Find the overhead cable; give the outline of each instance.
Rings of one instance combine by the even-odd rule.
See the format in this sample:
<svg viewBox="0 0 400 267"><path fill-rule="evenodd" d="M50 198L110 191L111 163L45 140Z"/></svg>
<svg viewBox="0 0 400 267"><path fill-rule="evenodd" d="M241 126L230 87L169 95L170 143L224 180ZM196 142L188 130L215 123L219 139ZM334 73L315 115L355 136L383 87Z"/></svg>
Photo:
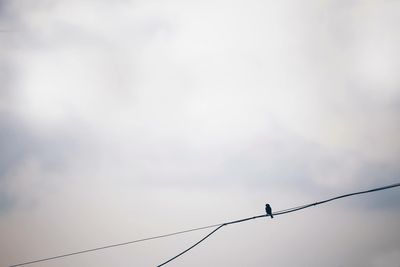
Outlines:
<svg viewBox="0 0 400 267"><path fill-rule="evenodd" d="M395 184L389 185L367 190L350 193L342 195L324 200L316 202L295 207L279 211L276 212L270 215L265 214L246 218L228 222L221 224L215 229L193 245L192 246L173 257L159 265L156 267L160 267L166 264L179 257L193 248L198 245L217 231L223 227L229 225L243 222L254 219L271 216L277 216L297 211L322 204L339 199L356 195L369 193L389 189L389 188L400 187L400 182Z"/></svg>
<svg viewBox="0 0 400 267"><path fill-rule="evenodd" d="M180 231L167 234L150 237L126 242L103 246L59 255L40 259L21 263L9 266L14 267L37 263L71 256L115 247L157 239L163 238L175 235L217 227L216 229L215 229L193 245L180 253L159 265L157 267L163 266L168 263L184 254L202 242L217 231L223 227L229 225L243 222L254 219L271 216L266 214L260 215L246 218L223 223L216 224ZM384 186L368 190L351 193L342 195L328 199L283 210L277 211L271 215L277 216L301 210L307 208L325 203L339 199L356 195L361 194L369 193L383 190L400 186L400 183Z"/></svg>

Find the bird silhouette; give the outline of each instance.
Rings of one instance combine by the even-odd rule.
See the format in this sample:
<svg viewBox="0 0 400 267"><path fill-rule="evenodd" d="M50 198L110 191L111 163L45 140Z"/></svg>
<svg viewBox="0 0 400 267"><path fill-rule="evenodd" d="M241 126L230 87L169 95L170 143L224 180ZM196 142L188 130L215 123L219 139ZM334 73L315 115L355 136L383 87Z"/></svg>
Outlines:
<svg viewBox="0 0 400 267"><path fill-rule="evenodd" d="M268 216L269 215L271 216L271 220L273 218L272 211L272 209L270 205L268 204L265 205L265 210Z"/></svg>

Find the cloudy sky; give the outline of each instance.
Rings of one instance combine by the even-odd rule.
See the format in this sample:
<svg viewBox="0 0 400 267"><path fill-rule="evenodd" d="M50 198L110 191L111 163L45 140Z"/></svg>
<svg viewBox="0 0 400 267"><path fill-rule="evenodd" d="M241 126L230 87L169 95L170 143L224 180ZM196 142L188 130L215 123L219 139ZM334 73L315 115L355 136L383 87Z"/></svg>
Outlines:
<svg viewBox="0 0 400 267"><path fill-rule="evenodd" d="M262 214L267 201L277 210L350 192L400 182L400 29L400 1L358 1L310 0L302 1L216 0L210 1L108 0L0 0L0 267L76 251ZM167 266L313 266L400 267L400 190L392 190L346 199L285 216L256 220L224 228L192 251ZM47 267L94 266L156 266L189 246L206 234L208 230L30 265Z"/></svg>

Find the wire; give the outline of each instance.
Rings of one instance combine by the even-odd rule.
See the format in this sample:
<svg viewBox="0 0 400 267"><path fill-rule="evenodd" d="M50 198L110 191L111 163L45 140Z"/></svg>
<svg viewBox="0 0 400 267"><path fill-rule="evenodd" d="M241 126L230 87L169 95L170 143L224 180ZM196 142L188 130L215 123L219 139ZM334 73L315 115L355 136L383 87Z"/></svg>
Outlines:
<svg viewBox="0 0 400 267"><path fill-rule="evenodd" d="M170 259L157 266L158 267L162 266L168 263L184 254L202 242L218 230L225 226L232 224L243 222L254 219L271 216L264 214L261 215L250 217L233 221L211 225L175 232L167 234L161 235L120 243L94 248L51 257L40 259L22 263L9 266L13 267L31 264L75 255L80 254L126 245L136 243L142 242L150 240L163 238L175 235L216 227L218 227L208 234L203 238L193 245ZM301 210L307 208L325 203L339 199L355 195L368 193L387 189L400 186L400 182L395 184L389 185L364 191L361 191L342 195L314 203L307 204L291 208L278 211L272 214L273 216L277 216Z"/></svg>
<svg viewBox="0 0 400 267"><path fill-rule="evenodd" d="M390 188L399 187L400 183L389 185L381 187L368 190L351 193L342 195L321 201L309 204L307 204L275 212L272 215L276 216L285 214L298 211L303 209L322 204L342 198L348 197L361 194L369 193L377 191L385 190ZM271 215L263 214L264 215L260 215L252 217L237 220L225 223L222 224L192 246L173 257L168 260L157 266L158 267L162 266L168 263L182 255L198 245L218 230L225 226L229 225L243 222L254 219L271 216Z"/></svg>
<svg viewBox="0 0 400 267"><path fill-rule="evenodd" d="M12 265L9 267L13 267L31 264L46 261L61 258L75 255L85 253L116 247L130 244L137 243L150 240L162 238L175 235L206 229L218 226L221 224L215 224L217 225L212 225L181 231L176 232L162 235L155 236L147 238L139 239L131 241L120 243L105 246L89 249L76 252L69 253L51 257L41 259Z"/></svg>
<svg viewBox="0 0 400 267"><path fill-rule="evenodd" d="M163 263L157 266L158 267L162 266L173 260L177 258L183 254L187 252L209 237L210 236L215 232L224 226L226 225L224 224L223 224L219 226L219 227L215 229L200 240L196 243L187 249Z"/></svg>

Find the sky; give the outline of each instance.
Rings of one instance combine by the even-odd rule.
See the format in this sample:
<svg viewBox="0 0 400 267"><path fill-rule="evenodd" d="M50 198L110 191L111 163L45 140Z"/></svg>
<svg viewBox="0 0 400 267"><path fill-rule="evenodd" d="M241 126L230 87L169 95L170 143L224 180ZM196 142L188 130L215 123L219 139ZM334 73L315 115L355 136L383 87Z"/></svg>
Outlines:
<svg viewBox="0 0 400 267"><path fill-rule="evenodd" d="M263 214L265 203L269 203L275 211L347 193L399 182L400 176L400 50L400 1L314 0L297 1L221 0L207 1L107 0L0 0L0 267L38 259ZM265 218L225 227L194 249L166 266L279 266L327 266L400 267L400 189L385 191L345 199L272 219ZM95 266L156 266L190 246L209 232L206 230L29 265L46 267Z"/></svg>

